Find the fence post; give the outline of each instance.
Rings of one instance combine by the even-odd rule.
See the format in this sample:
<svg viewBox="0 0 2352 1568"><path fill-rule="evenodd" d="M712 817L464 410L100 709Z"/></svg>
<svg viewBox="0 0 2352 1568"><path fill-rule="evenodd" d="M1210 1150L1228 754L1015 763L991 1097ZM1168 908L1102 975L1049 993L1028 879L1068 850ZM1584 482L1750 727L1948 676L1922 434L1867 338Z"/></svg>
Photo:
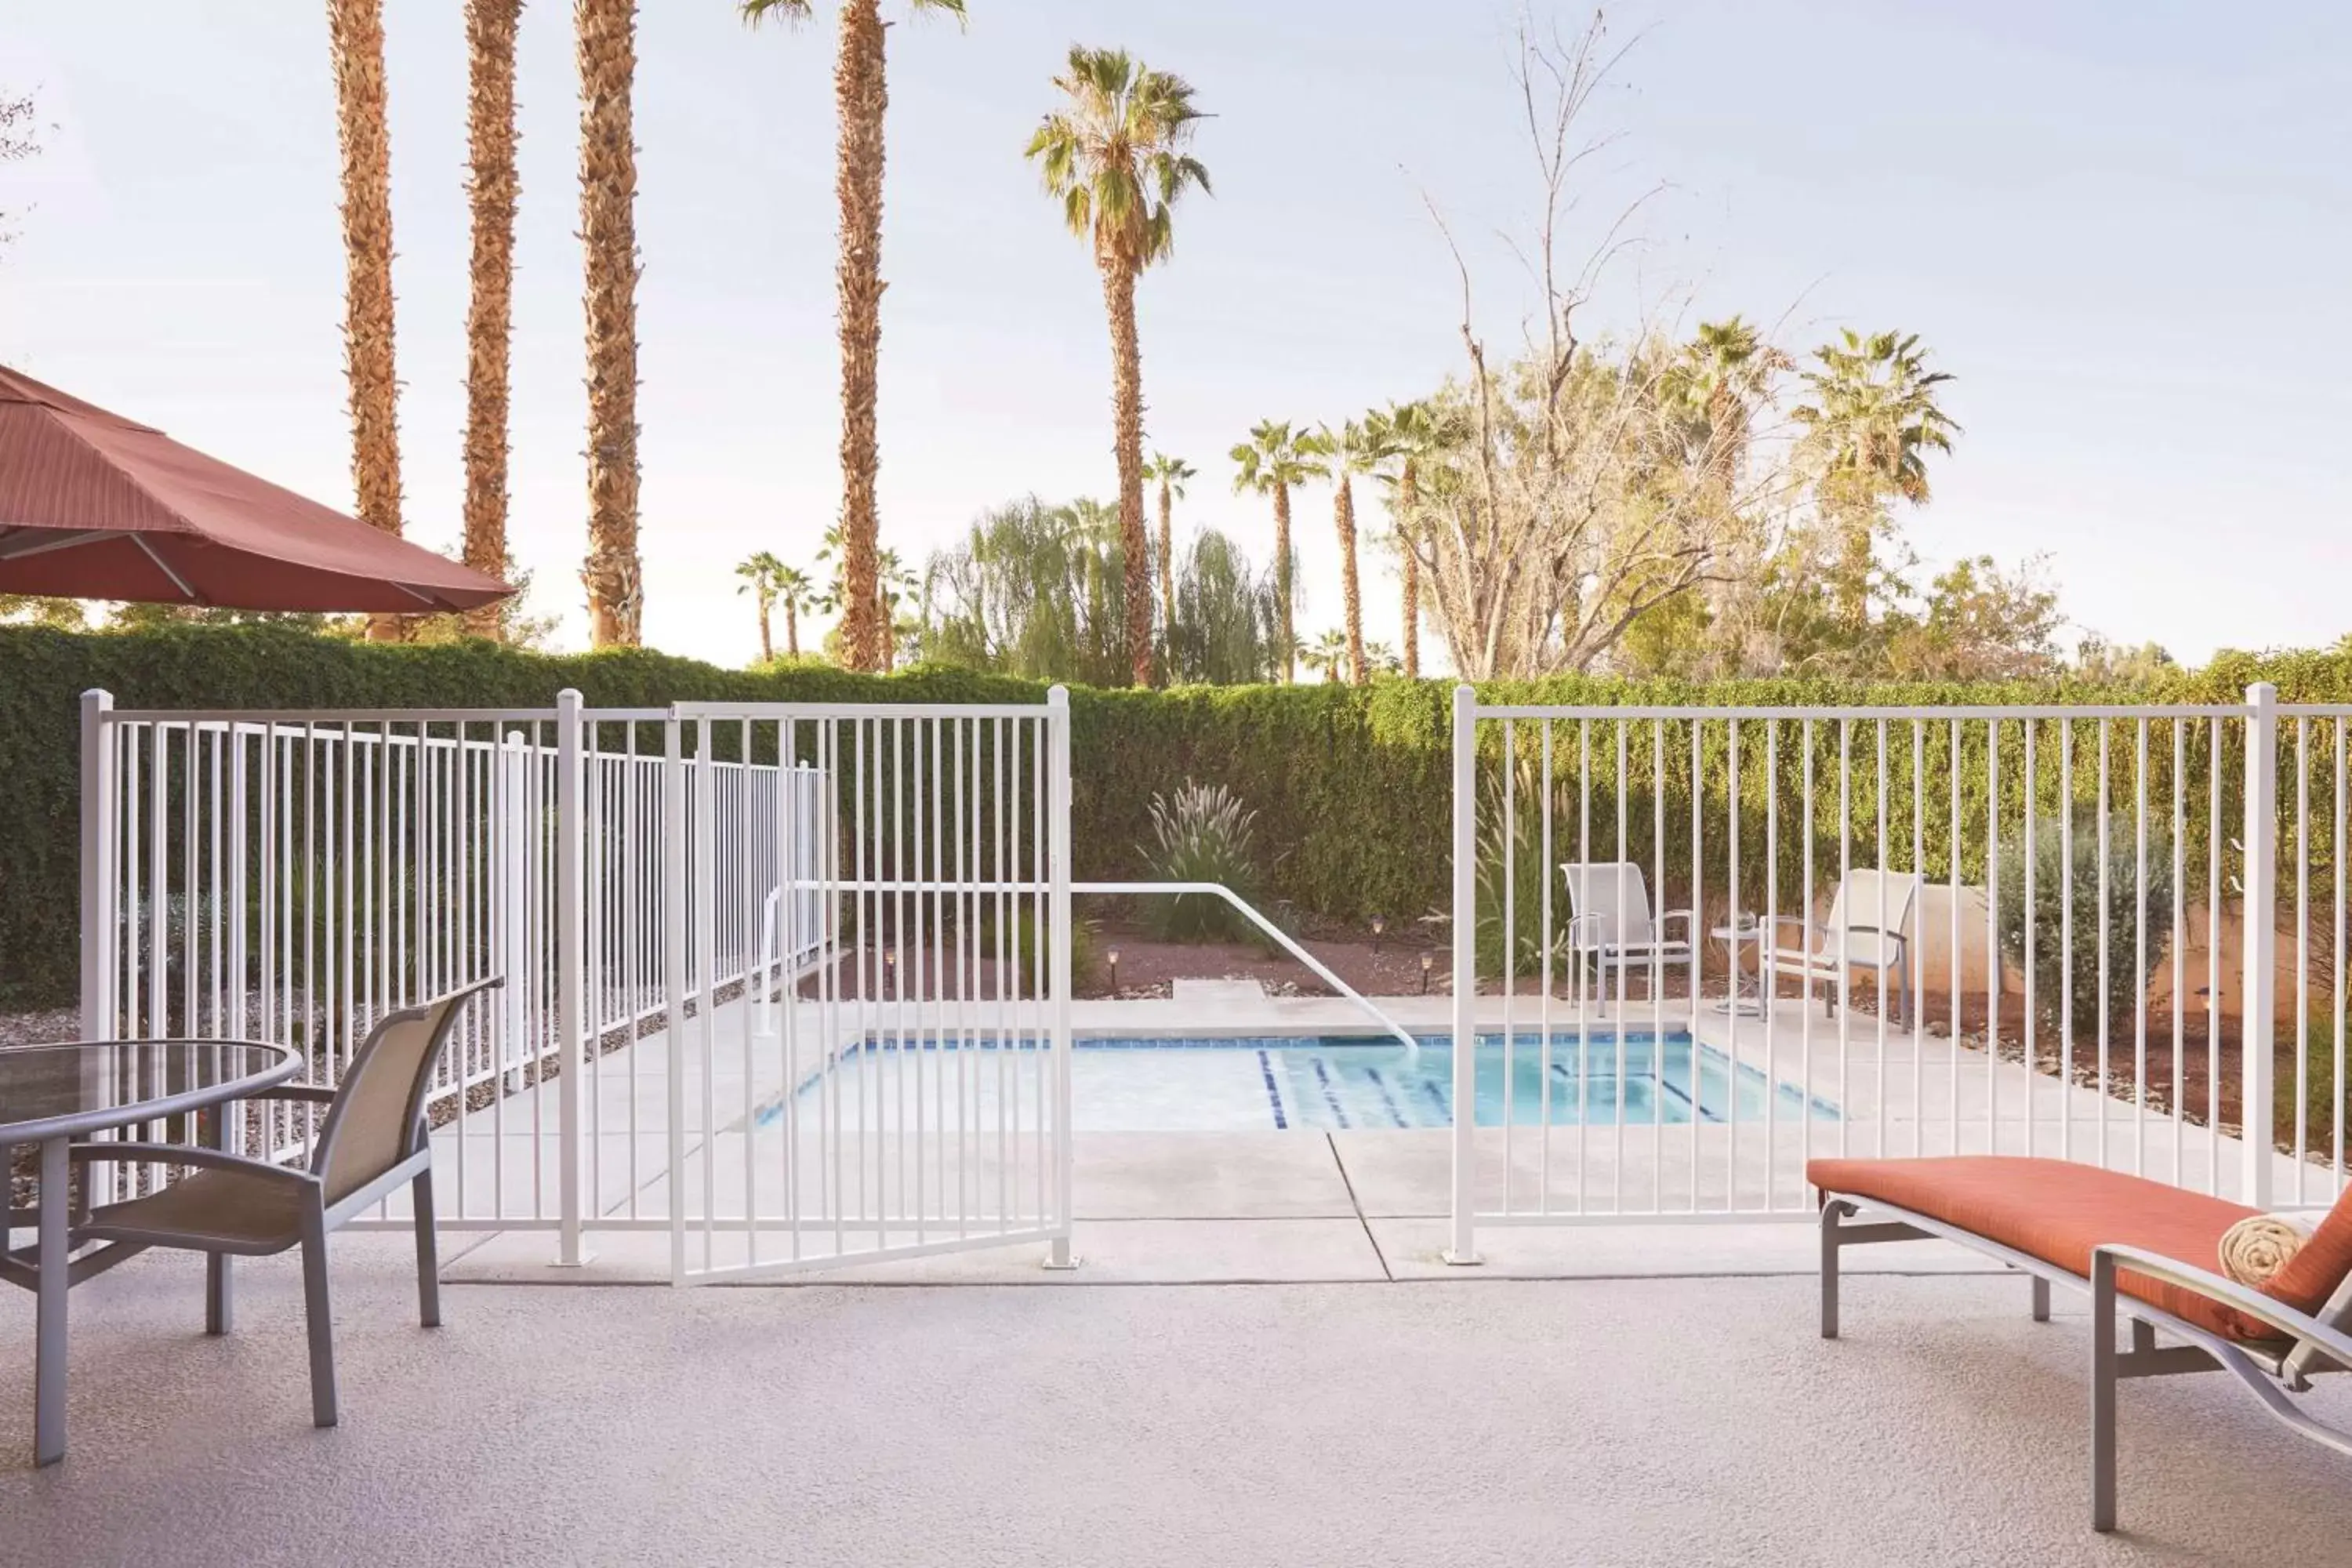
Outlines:
<svg viewBox="0 0 2352 1568"><path fill-rule="evenodd" d="M557 696L556 945L560 1173L559 1266L577 1267L586 1260L582 1249L583 1189L587 1177L583 1125L586 1060L584 973L583 696L577 689L564 689Z"/></svg>
<svg viewBox="0 0 2352 1568"><path fill-rule="evenodd" d="M2274 1104L2277 798L2276 687L2262 681L2246 689L2245 821L2243 832L2242 1024L2242 1138L2244 1165L2241 1201L2255 1208L2269 1208L2273 1198Z"/></svg>
<svg viewBox="0 0 2352 1568"><path fill-rule="evenodd" d="M657 853L661 884L661 969L666 1016L663 1042L668 1088L667 1116L668 1179L664 1183L669 1206L673 1283L683 1284L687 1279L685 1179L687 1101L685 1063L688 975L687 777L682 751L682 721L674 707L664 721L665 744L661 788L662 824Z"/></svg>
<svg viewBox="0 0 2352 1568"><path fill-rule="evenodd" d="M1450 1245L1443 1257L1449 1265L1466 1266L1481 1263L1475 1246L1475 692L1468 684L1454 689L1453 706L1453 1150Z"/></svg>
<svg viewBox="0 0 2352 1568"><path fill-rule="evenodd" d="M500 971L507 980L499 994L503 1017L501 1058L505 1067L501 1093L517 1095L523 1090L528 999L539 987L529 961L529 905L526 853L532 839L527 797L528 781L526 739L520 731L509 731L499 754L499 768L498 826L500 835L499 901L500 942Z"/></svg>
<svg viewBox="0 0 2352 1568"><path fill-rule="evenodd" d="M105 719L114 706L110 694L100 689L83 692L80 708L80 1003L79 1037L89 1040L112 1039L117 1032L113 994L115 934L120 921L113 904L116 891L113 832L116 784L111 740Z"/></svg>
<svg viewBox="0 0 2352 1568"><path fill-rule="evenodd" d="M1050 1244L1045 1267L1059 1270L1076 1266L1072 1246L1074 1166L1071 1006L1072 968L1070 729L1069 698L1066 688L1057 684L1048 691L1049 780L1048 821L1050 957L1053 1005L1052 1023L1055 1098L1055 1148L1058 1207L1057 1232Z"/></svg>

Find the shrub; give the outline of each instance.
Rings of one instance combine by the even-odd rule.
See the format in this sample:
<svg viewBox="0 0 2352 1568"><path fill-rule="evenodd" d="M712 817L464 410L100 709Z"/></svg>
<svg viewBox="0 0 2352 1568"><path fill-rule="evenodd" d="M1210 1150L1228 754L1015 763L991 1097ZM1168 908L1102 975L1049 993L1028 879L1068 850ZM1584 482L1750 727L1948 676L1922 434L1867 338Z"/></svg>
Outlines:
<svg viewBox="0 0 2352 1568"><path fill-rule="evenodd" d="M1541 823L1543 800L1540 772L1522 759L1507 805L1500 775L1489 774L1482 789L1477 829L1475 951L1478 974L1488 977L1503 974L1507 952L1511 973L1519 976L1541 975L1543 953L1543 900L1550 869L1546 863ZM1555 953L1561 943L1570 912L1563 896L1551 910Z"/></svg>
<svg viewBox="0 0 2352 1568"><path fill-rule="evenodd" d="M1150 809L1153 842L1139 848L1152 877L1161 881L1220 883L1246 903L1256 903L1261 881L1252 846L1257 814L1228 788L1187 779L1171 798L1155 793ZM1257 937L1257 929L1226 901L1210 895L1194 893L1150 897L1144 901L1144 918L1152 932L1165 941L1195 942Z"/></svg>
<svg viewBox="0 0 2352 1568"><path fill-rule="evenodd" d="M2105 958L2105 1003L2111 1033L2129 1021L2168 946L2173 888L2171 838L2158 823L2148 824L2144 885L2134 818L2126 812L2109 814L2104 871L2096 810L2072 816L2071 952L2068 945L2067 824L2047 816L2035 820L2032 850L2032 966L2035 1005L2042 1022L2056 1028L2070 1019L2076 1037L2096 1036L2102 1014L2101 958ZM2026 847L2020 837L2002 846L1998 865L1998 936L2003 957L2021 972L2027 953ZM2138 934L2145 922L2145 952Z"/></svg>
<svg viewBox="0 0 2352 1568"><path fill-rule="evenodd" d="M1021 993L1027 995L1033 989L1030 977L1038 972L1037 921L1026 910L1013 917L1011 961L1015 964ZM1091 922L1083 919L1072 920L1070 940L1072 982L1074 988L1083 987L1097 972L1097 934ZM992 960L996 952L996 924L992 911L982 914L980 934L982 958Z"/></svg>

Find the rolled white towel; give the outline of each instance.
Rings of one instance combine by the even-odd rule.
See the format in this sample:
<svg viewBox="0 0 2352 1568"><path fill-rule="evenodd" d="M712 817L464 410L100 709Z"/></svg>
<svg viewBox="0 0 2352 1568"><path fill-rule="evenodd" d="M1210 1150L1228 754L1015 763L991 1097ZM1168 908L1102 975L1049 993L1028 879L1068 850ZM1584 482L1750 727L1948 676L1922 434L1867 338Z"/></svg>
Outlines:
<svg viewBox="0 0 2352 1568"><path fill-rule="evenodd" d="M2310 1224L2300 1216L2263 1214L2243 1218L2226 1230L2219 1245L2221 1268L2226 1279L2260 1289L2284 1268L2309 1238Z"/></svg>

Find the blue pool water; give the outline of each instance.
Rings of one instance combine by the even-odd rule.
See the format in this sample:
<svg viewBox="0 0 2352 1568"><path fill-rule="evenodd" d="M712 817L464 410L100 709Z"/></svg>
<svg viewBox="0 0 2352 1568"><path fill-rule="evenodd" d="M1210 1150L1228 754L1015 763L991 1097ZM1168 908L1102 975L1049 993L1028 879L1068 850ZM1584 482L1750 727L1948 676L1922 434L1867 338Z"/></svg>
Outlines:
<svg viewBox="0 0 2352 1568"><path fill-rule="evenodd" d="M1390 1037L1267 1037L1080 1039L1071 1063L1075 1123L1079 1131L1346 1130L1445 1127L1454 1121L1453 1058L1450 1037L1424 1037L1416 1054ZM1548 1058L1536 1033L1517 1034L1507 1053L1499 1035L1479 1037L1475 1065L1477 1124L1645 1126L1837 1119L1836 1106L1730 1058L1683 1032L1554 1032ZM824 1077L803 1084L796 1098L805 1116L821 1084L893 1099L906 1091L966 1104L984 1118L1000 1100L1024 1106L1036 1098L1041 1056L1026 1042L908 1049L871 1040ZM783 1114L781 1096L760 1117L766 1123Z"/></svg>

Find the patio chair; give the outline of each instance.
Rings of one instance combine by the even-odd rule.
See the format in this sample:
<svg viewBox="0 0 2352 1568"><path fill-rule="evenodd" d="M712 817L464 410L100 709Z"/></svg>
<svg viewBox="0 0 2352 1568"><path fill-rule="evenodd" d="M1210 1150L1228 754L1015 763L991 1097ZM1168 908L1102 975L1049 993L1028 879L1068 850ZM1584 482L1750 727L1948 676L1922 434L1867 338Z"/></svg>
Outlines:
<svg viewBox="0 0 2352 1568"><path fill-rule="evenodd" d="M1857 971L1873 972L1883 983L1891 976L1896 1017L1907 1020L1911 957L1908 930L1922 879L1916 874L1852 868L1842 878L1825 919L1817 924L1803 916L1775 916L1769 922L1769 937L1760 951L1767 995L1775 994L1779 979L1790 976L1801 982L1808 995L1817 984L1829 984L1829 1011L1834 1015ZM1783 940L1790 932L1797 937L1793 946Z"/></svg>
<svg viewBox="0 0 2352 1568"><path fill-rule="evenodd" d="M2305 1437L2352 1457L2352 1435L2324 1424L2296 1403L2313 1373L2352 1366L2352 1187L2347 1191L2285 1268L2257 1289L2216 1272L2222 1233L2258 1211L2164 1183L2059 1159L1987 1155L1911 1159L1813 1160L1806 1171L1822 1201L1822 1336L1839 1337L1839 1254L1846 1247L1913 1239L1946 1239L2021 1270L2031 1277L2032 1318L2048 1321L2052 1283L2088 1291L2092 1299L2092 1525L2112 1531L2116 1521L2116 1384L2120 1380L2216 1370L2235 1374L2277 1419ZM2131 1320L2131 1349L2116 1347L2118 1312ZM1845 1222L1864 1208L1885 1217L1855 1226ZM2158 1332L2182 1342L2159 1347Z"/></svg>
<svg viewBox="0 0 2352 1568"><path fill-rule="evenodd" d="M255 1097L326 1105L306 1170L279 1165L205 1147L117 1142L78 1143L70 1156L83 1164L195 1166L194 1173L143 1196L97 1206L71 1230L74 1239L113 1243L92 1262L95 1273L151 1247L202 1251L208 1256L206 1331L226 1334L231 1323L228 1258L301 1248L314 1424L324 1428L337 1422L325 1236L407 1183L412 1187L421 1322L429 1329L440 1323L430 1143L421 1110L430 1077L466 1003L503 982L489 978L378 1020L335 1089L289 1083Z"/></svg>
<svg viewBox="0 0 2352 1568"><path fill-rule="evenodd" d="M1604 985L1610 971L1649 970L1653 965L1690 967L1694 962L1693 915L1689 910L1668 910L1653 917L1642 868L1633 862L1562 863L1559 868L1566 882L1570 911L1565 931L1567 951L1580 978L1590 970ZM1670 938L1664 931L1670 922L1680 922L1681 937Z"/></svg>

